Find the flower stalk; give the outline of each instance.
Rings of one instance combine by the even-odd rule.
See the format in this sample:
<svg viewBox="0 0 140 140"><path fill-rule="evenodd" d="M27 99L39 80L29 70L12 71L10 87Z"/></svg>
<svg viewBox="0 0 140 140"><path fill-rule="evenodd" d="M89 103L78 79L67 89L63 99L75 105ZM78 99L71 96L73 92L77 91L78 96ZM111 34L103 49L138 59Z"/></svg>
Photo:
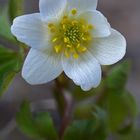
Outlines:
<svg viewBox="0 0 140 140"><path fill-rule="evenodd" d="M65 89L59 80L60 79L56 79L55 82L56 87L55 89L54 96L57 103L58 108L59 112L60 115L62 119L61 120L61 124L59 132L59 134L60 140L64 135L65 129L66 129L69 124L69 123L71 119L71 115L69 114L72 114L73 106L73 101L71 97L72 96L70 96L66 93Z"/></svg>

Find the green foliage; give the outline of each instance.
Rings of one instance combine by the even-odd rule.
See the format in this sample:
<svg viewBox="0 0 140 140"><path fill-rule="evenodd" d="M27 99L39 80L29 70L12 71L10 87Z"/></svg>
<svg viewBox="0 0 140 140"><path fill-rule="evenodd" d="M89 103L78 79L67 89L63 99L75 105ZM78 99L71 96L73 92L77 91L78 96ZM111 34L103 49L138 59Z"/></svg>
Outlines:
<svg viewBox="0 0 140 140"><path fill-rule="evenodd" d="M4 48L1 44L0 47L0 96L5 92L13 78L15 77L16 73L17 73L21 70L21 66L23 62L22 62L23 60L24 52L15 52L9 49ZM9 16L12 17L16 16L17 11L15 10L18 10L14 7L19 5L15 5L15 0L10 0L9 3L10 4L9 7L10 12L8 13L6 8L5 7L0 9L0 18L1 16L0 23L0 38L1 38L6 42L12 43L14 45L19 45L16 40L11 33L10 29ZM20 2L22 2L18 0L18 4ZM21 5L23 4L21 3L20 3ZM22 49L21 47L20 51ZM20 8L19 6L18 8Z"/></svg>
<svg viewBox="0 0 140 140"><path fill-rule="evenodd" d="M21 56L17 53L8 49L7 49L0 45L0 96L4 93L11 81L14 77L20 70L22 62L22 60Z"/></svg>
<svg viewBox="0 0 140 140"><path fill-rule="evenodd" d="M35 139L39 140L39 139L43 140L47 138L49 140L58 140L57 132L56 131L54 127L53 122L50 115L49 114L44 112L36 114L37 115L33 116L30 110L30 106L29 102L26 101L22 103L20 111L17 114L17 118L16 116L17 123L22 132L23 132L28 136Z"/></svg>
<svg viewBox="0 0 140 140"><path fill-rule="evenodd" d="M92 140L92 139L94 135L94 133L96 129L97 125L95 121L93 120L83 120L79 121L74 121L71 126L67 129L63 140L86 140L84 139L88 140Z"/></svg>
<svg viewBox="0 0 140 140"><path fill-rule="evenodd" d="M102 110L104 109L97 107L99 106L94 106L93 109L93 116L94 116L97 121L98 119L98 127L95 132L94 135L93 139L104 140L106 140L109 134L108 126L107 121L107 115L105 111L106 110Z"/></svg>
<svg viewBox="0 0 140 140"><path fill-rule="evenodd" d="M128 77L129 72L130 68L130 63L129 61L125 61L122 63L117 65L112 68L109 74L106 83L107 81L107 88L108 86L109 90L113 90L114 92L118 92L118 93L122 91L123 90L124 90Z"/></svg>
<svg viewBox="0 0 140 140"><path fill-rule="evenodd" d="M65 133L64 136L63 140L93 140L93 139L100 140L105 140L107 136L108 130L107 132L106 119L106 114L103 110L98 107L94 106L93 108L92 106L92 118L88 119L84 119L78 120L73 121L71 125L67 128Z"/></svg>
<svg viewBox="0 0 140 140"><path fill-rule="evenodd" d="M24 0L9 0L9 17L12 24L13 19L18 16L20 16L23 12L24 6L23 8L24 4Z"/></svg>
<svg viewBox="0 0 140 140"><path fill-rule="evenodd" d="M44 136L43 137L48 139L49 140L57 140L58 138L58 136L53 124L53 121L51 117L48 113L44 112L42 112L38 114L37 115L35 119L35 122L37 126L39 129L38 129L40 134L42 135L40 136Z"/></svg>
<svg viewBox="0 0 140 140"><path fill-rule="evenodd" d="M105 81L106 81L107 85L104 87L106 87L104 92L101 96L104 98L100 101L100 106L104 108L106 111L108 115L108 120L109 126L111 131L121 133L125 133L131 131L132 131L133 127L135 123L135 119L136 119L138 113L137 106L136 102L134 98L125 88L125 87L127 80L130 67L130 62L128 61L122 62L124 63L119 64L112 68L108 76Z"/></svg>
<svg viewBox="0 0 140 140"><path fill-rule="evenodd" d="M126 126L126 127L132 123L135 119L137 113L136 108L136 104L134 100L133 98L132 100L132 96L129 93L125 92L121 94L112 93L110 92L107 96L105 100L104 101L104 106L103 106L106 111L107 111L108 117L108 121L111 131L116 132L125 127L125 124ZM129 123L127 124L124 123L126 123L129 118Z"/></svg>
<svg viewBox="0 0 140 140"><path fill-rule="evenodd" d="M7 10L5 9L0 9L0 37L4 38L11 41L15 41L15 40L12 34L11 34L9 21L7 13Z"/></svg>
<svg viewBox="0 0 140 140"><path fill-rule="evenodd" d="M139 128L135 128L132 132L127 134L121 135L114 136L117 138L114 140L140 140L140 129Z"/></svg>
<svg viewBox="0 0 140 140"><path fill-rule="evenodd" d="M134 98L131 93L128 92L125 88L126 83L128 78L130 67L130 62L128 61L124 61L124 62L117 65L110 70L108 75L104 78L101 86L96 91L96 88L93 92L93 90L89 91L92 92L94 97L96 95L93 93L100 93L96 99L95 103L103 109L107 116L106 117L106 125L104 125L104 129L106 130L110 130L110 133L115 133L123 137L126 135L130 134L134 131L135 127L136 120L138 115L138 111L137 104ZM91 119L92 115L93 107L94 102L93 104L90 100L90 103L86 102L88 101L83 101L84 99L82 95L82 99L80 95L80 98L78 98L79 103L74 112L74 117L77 119ZM91 99L92 96L85 95L85 97L90 97ZM99 115L101 116L105 119L105 115ZM81 93L77 94L79 96L80 94ZM93 134L96 135L96 134L97 133ZM101 140L98 138L97 138L97 139Z"/></svg>
<svg viewBox="0 0 140 140"><path fill-rule="evenodd" d="M93 104L89 103L85 102L87 103L80 103L75 107L74 112L74 118L77 119L92 119L93 117L93 113L92 115L93 111Z"/></svg>
<svg viewBox="0 0 140 140"><path fill-rule="evenodd" d="M17 114L16 118L17 124L22 131L27 135L32 138L41 139L40 135L38 134L38 130L36 129L38 129L35 124L34 119L33 121L32 115L30 111L30 107L29 102L26 102L26 101L22 103L20 110Z"/></svg>

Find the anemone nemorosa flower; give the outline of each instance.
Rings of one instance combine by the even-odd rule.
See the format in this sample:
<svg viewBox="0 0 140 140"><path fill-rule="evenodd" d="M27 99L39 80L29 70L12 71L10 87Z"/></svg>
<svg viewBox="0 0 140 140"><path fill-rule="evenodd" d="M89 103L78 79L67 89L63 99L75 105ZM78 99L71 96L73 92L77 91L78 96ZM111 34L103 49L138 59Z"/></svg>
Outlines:
<svg viewBox="0 0 140 140"><path fill-rule="evenodd" d="M115 63L121 59L122 59L125 54L126 50L126 41L124 37L116 30L112 29L106 18L100 12L96 10L97 4L97 0L40 0L39 5L40 13L36 13L22 16L15 18L15 19L11 28L12 33L16 36L18 40L26 44L31 47L31 48L23 66L22 75L25 80L32 85L37 84L41 84L46 83L54 79L60 75L64 71L67 76L74 81L75 84L80 86L85 91L98 86L101 80L101 65L109 65Z"/></svg>

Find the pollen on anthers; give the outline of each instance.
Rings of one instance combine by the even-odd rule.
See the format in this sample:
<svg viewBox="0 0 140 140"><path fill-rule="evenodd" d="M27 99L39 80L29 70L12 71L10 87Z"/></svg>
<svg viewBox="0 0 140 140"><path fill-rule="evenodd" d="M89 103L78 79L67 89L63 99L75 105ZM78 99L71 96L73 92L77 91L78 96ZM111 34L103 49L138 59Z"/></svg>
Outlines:
<svg viewBox="0 0 140 140"><path fill-rule="evenodd" d="M51 41L53 45L55 53L62 53L68 58L71 56L76 59L80 57L78 56L82 53L86 52L90 43L93 38L91 34L91 31L94 30L94 26L93 25L88 23L85 19L77 16L78 12L75 8L70 11L70 14L64 15L62 19L61 19L59 23L49 23L48 26L49 29L51 34Z"/></svg>

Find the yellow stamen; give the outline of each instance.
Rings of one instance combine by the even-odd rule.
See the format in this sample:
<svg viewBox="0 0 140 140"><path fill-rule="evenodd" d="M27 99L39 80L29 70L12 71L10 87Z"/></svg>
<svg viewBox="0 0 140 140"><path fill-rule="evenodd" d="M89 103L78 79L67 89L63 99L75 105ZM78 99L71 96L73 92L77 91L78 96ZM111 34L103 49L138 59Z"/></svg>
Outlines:
<svg viewBox="0 0 140 140"><path fill-rule="evenodd" d="M68 48L72 48L72 46L71 45L67 45Z"/></svg>
<svg viewBox="0 0 140 140"><path fill-rule="evenodd" d="M66 43L70 42L69 41L69 40L66 36L64 39L65 44Z"/></svg>
<svg viewBox="0 0 140 140"><path fill-rule="evenodd" d="M54 27L54 24L53 23L49 23L48 26L50 28Z"/></svg>
<svg viewBox="0 0 140 140"><path fill-rule="evenodd" d="M54 48L57 54L58 53L60 52L62 47L60 45L56 45Z"/></svg>
<svg viewBox="0 0 140 140"><path fill-rule="evenodd" d="M85 30L86 28L86 26L84 25L82 25L82 29Z"/></svg>
<svg viewBox="0 0 140 140"><path fill-rule="evenodd" d="M70 56L70 55L66 49L64 53L67 58L71 57Z"/></svg>
<svg viewBox="0 0 140 140"><path fill-rule="evenodd" d="M82 37L82 40L87 41L87 38L86 37Z"/></svg>
<svg viewBox="0 0 140 140"><path fill-rule="evenodd" d="M80 44L79 43L76 47L78 50L80 48Z"/></svg>
<svg viewBox="0 0 140 140"><path fill-rule="evenodd" d="M92 37L88 35L87 38L88 41L92 40Z"/></svg>
<svg viewBox="0 0 140 140"><path fill-rule="evenodd" d="M91 24L90 24L86 27L90 30L94 29L94 26Z"/></svg>
<svg viewBox="0 0 140 140"><path fill-rule="evenodd" d="M76 15L77 13L77 9L75 8L71 10L72 15Z"/></svg>
<svg viewBox="0 0 140 140"><path fill-rule="evenodd" d="M65 31L66 29L66 25L64 25L62 26Z"/></svg>
<svg viewBox="0 0 140 140"><path fill-rule="evenodd" d="M63 53L63 54L66 58L73 57L74 59L78 59L80 55L86 51L87 51L88 47L88 46L93 38L90 30L94 30L94 26L92 24L88 23L86 19L82 18L79 18L75 16L77 13L77 9L75 9L75 8L70 11L71 12L71 16L69 18L69 13L65 13L67 14L63 16L61 20L56 23L49 23L48 26L51 33L51 39L55 53ZM74 16L76 17L72 17L72 15Z"/></svg>
<svg viewBox="0 0 140 140"><path fill-rule="evenodd" d="M78 24L78 21L74 20L72 21L72 25L74 25Z"/></svg>
<svg viewBox="0 0 140 140"><path fill-rule="evenodd" d="M76 60L77 59L79 58L79 55L76 53L74 53L73 56Z"/></svg>
<svg viewBox="0 0 140 140"><path fill-rule="evenodd" d="M85 47L81 47L77 50L80 52L83 52L87 51L87 48Z"/></svg>
<svg viewBox="0 0 140 140"><path fill-rule="evenodd" d="M56 37L54 38L53 38L52 42L55 42L59 39Z"/></svg>

